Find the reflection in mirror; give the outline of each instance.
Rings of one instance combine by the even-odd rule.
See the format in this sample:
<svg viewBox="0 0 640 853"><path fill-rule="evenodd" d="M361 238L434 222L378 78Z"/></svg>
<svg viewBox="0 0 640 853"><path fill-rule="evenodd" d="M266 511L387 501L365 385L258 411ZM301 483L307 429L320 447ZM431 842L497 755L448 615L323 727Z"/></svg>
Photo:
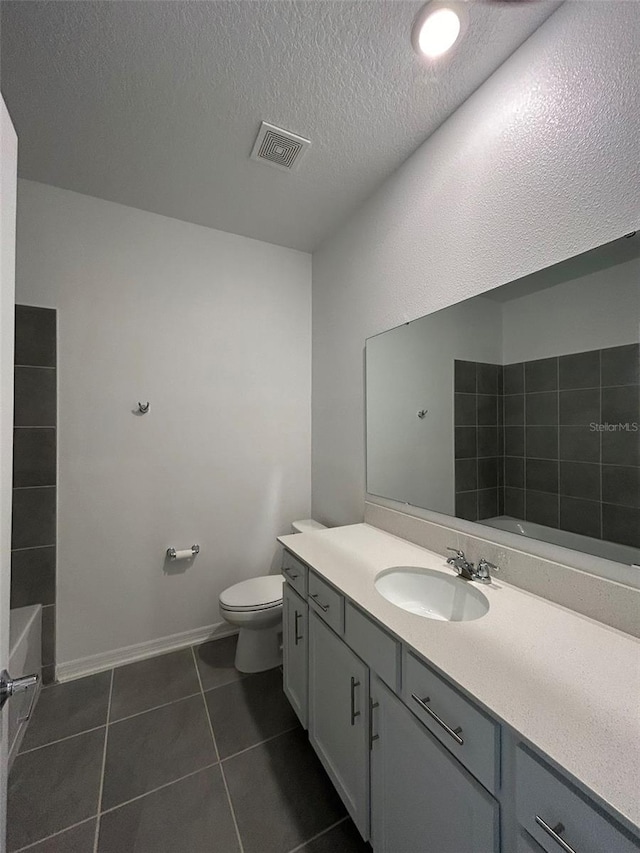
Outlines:
<svg viewBox="0 0 640 853"><path fill-rule="evenodd" d="M367 491L372 494L629 564L640 563L640 234L635 233L554 266L366 340Z"/></svg>

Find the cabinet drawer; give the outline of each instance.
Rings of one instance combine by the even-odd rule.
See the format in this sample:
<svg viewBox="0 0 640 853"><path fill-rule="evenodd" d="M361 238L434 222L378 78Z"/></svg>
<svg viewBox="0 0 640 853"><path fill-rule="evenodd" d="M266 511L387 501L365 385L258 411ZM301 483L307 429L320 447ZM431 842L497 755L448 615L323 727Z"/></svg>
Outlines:
<svg viewBox="0 0 640 853"><path fill-rule="evenodd" d="M313 572L309 572L308 579L308 591L309 603L321 618L341 636L344 632L344 599L342 595Z"/></svg>
<svg viewBox="0 0 640 853"><path fill-rule="evenodd" d="M521 746L517 750L516 763L516 812L519 823L549 853L567 853L571 850L581 853L638 853L638 840L634 841L608 819L584 796Z"/></svg>
<svg viewBox="0 0 640 853"><path fill-rule="evenodd" d="M307 581L308 571L307 567L289 552L285 550L283 556L283 561L282 572L286 579L303 598L307 596Z"/></svg>
<svg viewBox="0 0 640 853"><path fill-rule="evenodd" d="M374 622L349 602L345 606L345 641L395 693L399 688L400 656L400 643Z"/></svg>
<svg viewBox="0 0 640 853"><path fill-rule="evenodd" d="M403 698L409 708L473 775L492 793L499 789L500 726L481 711L410 652L406 652L403 670Z"/></svg>

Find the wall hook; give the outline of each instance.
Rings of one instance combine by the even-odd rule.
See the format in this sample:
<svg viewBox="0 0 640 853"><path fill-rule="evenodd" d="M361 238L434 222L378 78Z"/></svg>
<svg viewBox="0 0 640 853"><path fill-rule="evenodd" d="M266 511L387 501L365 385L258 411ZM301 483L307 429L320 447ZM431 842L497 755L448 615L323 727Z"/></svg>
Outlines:
<svg viewBox="0 0 640 853"><path fill-rule="evenodd" d="M144 414L148 412L150 407L150 403L148 402L144 403L138 402L138 412L142 414Z"/></svg>
<svg viewBox="0 0 640 853"><path fill-rule="evenodd" d="M428 412L428 409L422 409L424 410L419 410L417 413L417 417L420 419L424 419L424 418Z"/></svg>

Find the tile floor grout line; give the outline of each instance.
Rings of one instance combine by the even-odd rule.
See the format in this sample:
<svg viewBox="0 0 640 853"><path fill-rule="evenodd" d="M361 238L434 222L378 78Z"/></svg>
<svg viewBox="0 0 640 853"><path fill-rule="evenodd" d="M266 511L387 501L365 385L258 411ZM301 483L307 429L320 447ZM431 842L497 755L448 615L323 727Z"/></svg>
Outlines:
<svg viewBox="0 0 640 853"><path fill-rule="evenodd" d="M209 710L208 703L207 703L200 673L197 663L194 646L191 646L192 652L193 660L200 686L201 693L212 739L220 770L221 776L227 799L235 830L240 853L244 853L244 849L235 812L231 798L218 747Z"/></svg>
<svg viewBox="0 0 640 853"><path fill-rule="evenodd" d="M25 851L31 850L44 842L59 836L86 823L96 819L98 815L95 814L78 822L66 827L27 845L16 849L16 850L11 853L22 853Z"/></svg>
<svg viewBox="0 0 640 853"><path fill-rule="evenodd" d="M113 690L115 672L115 668L111 670L111 675L107 710L106 721L105 738L103 748L103 753L100 782L98 797L98 814L96 822L94 841L93 853L97 853L99 840L100 823L106 766L109 727Z"/></svg>
<svg viewBox="0 0 640 853"><path fill-rule="evenodd" d="M149 708L141 711L136 712L127 716L112 720L109 720L108 724L111 725L117 724L134 718L153 711L161 709L185 700L191 698L201 695L201 690L173 700Z"/></svg>
<svg viewBox="0 0 640 853"><path fill-rule="evenodd" d="M326 834L349 819L349 815L345 815L345 816L328 827L289 851L287 853L296 853L303 850L305 846Z"/></svg>
<svg viewBox="0 0 640 853"><path fill-rule="evenodd" d="M294 725L294 726L267 738L261 741L219 760L221 764L232 759L244 754L275 739L291 732L299 729L300 725Z"/></svg>
<svg viewBox="0 0 640 853"><path fill-rule="evenodd" d="M200 689L200 694L203 700L209 729L211 735L215 753L218 763L220 763L220 756L214 731L205 695L199 670L197 664L194 648L192 645L191 649L193 662L195 667Z"/></svg>
<svg viewBox="0 0 640 853"><path fill-rule="evenodd" d="M182 776L151 789L122 802L101 811L97 817L101 817L148 796L185 780L199 773L219 765L218 760L209 764L205 765Z"/></svg>
<svg viewBox="0 0 640 853"><path fill-rule="evenodd" d="M46 743L41 745L20 751L17 755L26 755L53 745L61 743L82 735L97 731L103 728L106 728L106 725L100 725L84 730L78 732Z"/></svg>

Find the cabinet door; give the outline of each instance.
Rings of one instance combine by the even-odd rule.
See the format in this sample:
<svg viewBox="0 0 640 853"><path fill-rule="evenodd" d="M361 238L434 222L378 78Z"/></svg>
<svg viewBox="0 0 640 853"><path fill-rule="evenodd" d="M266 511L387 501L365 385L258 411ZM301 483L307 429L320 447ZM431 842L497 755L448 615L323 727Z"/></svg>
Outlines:
<svg viewBox="0 0 640 853"><path fill-rule="evenodd" d="M308 689L308 605L286 582L283 589L283 685L284 691L299 719L303 727L307 729Z"/></svg>
<svg viewBox="0 0 640 853"><path fill-rule="evenodd" d="M309 612L309 739L363 838L368 838L369 824L369 778L368 717L369 669L314 612Z"/></svg>
<svg viewBox="0 0 640 853"><path fill-rule="evenodd" d="M452 757L437 740L377 678L372 678L371 759L371 786L372 844L376 853L497 853L499 846L499 805L487 791Z"/></svg>

